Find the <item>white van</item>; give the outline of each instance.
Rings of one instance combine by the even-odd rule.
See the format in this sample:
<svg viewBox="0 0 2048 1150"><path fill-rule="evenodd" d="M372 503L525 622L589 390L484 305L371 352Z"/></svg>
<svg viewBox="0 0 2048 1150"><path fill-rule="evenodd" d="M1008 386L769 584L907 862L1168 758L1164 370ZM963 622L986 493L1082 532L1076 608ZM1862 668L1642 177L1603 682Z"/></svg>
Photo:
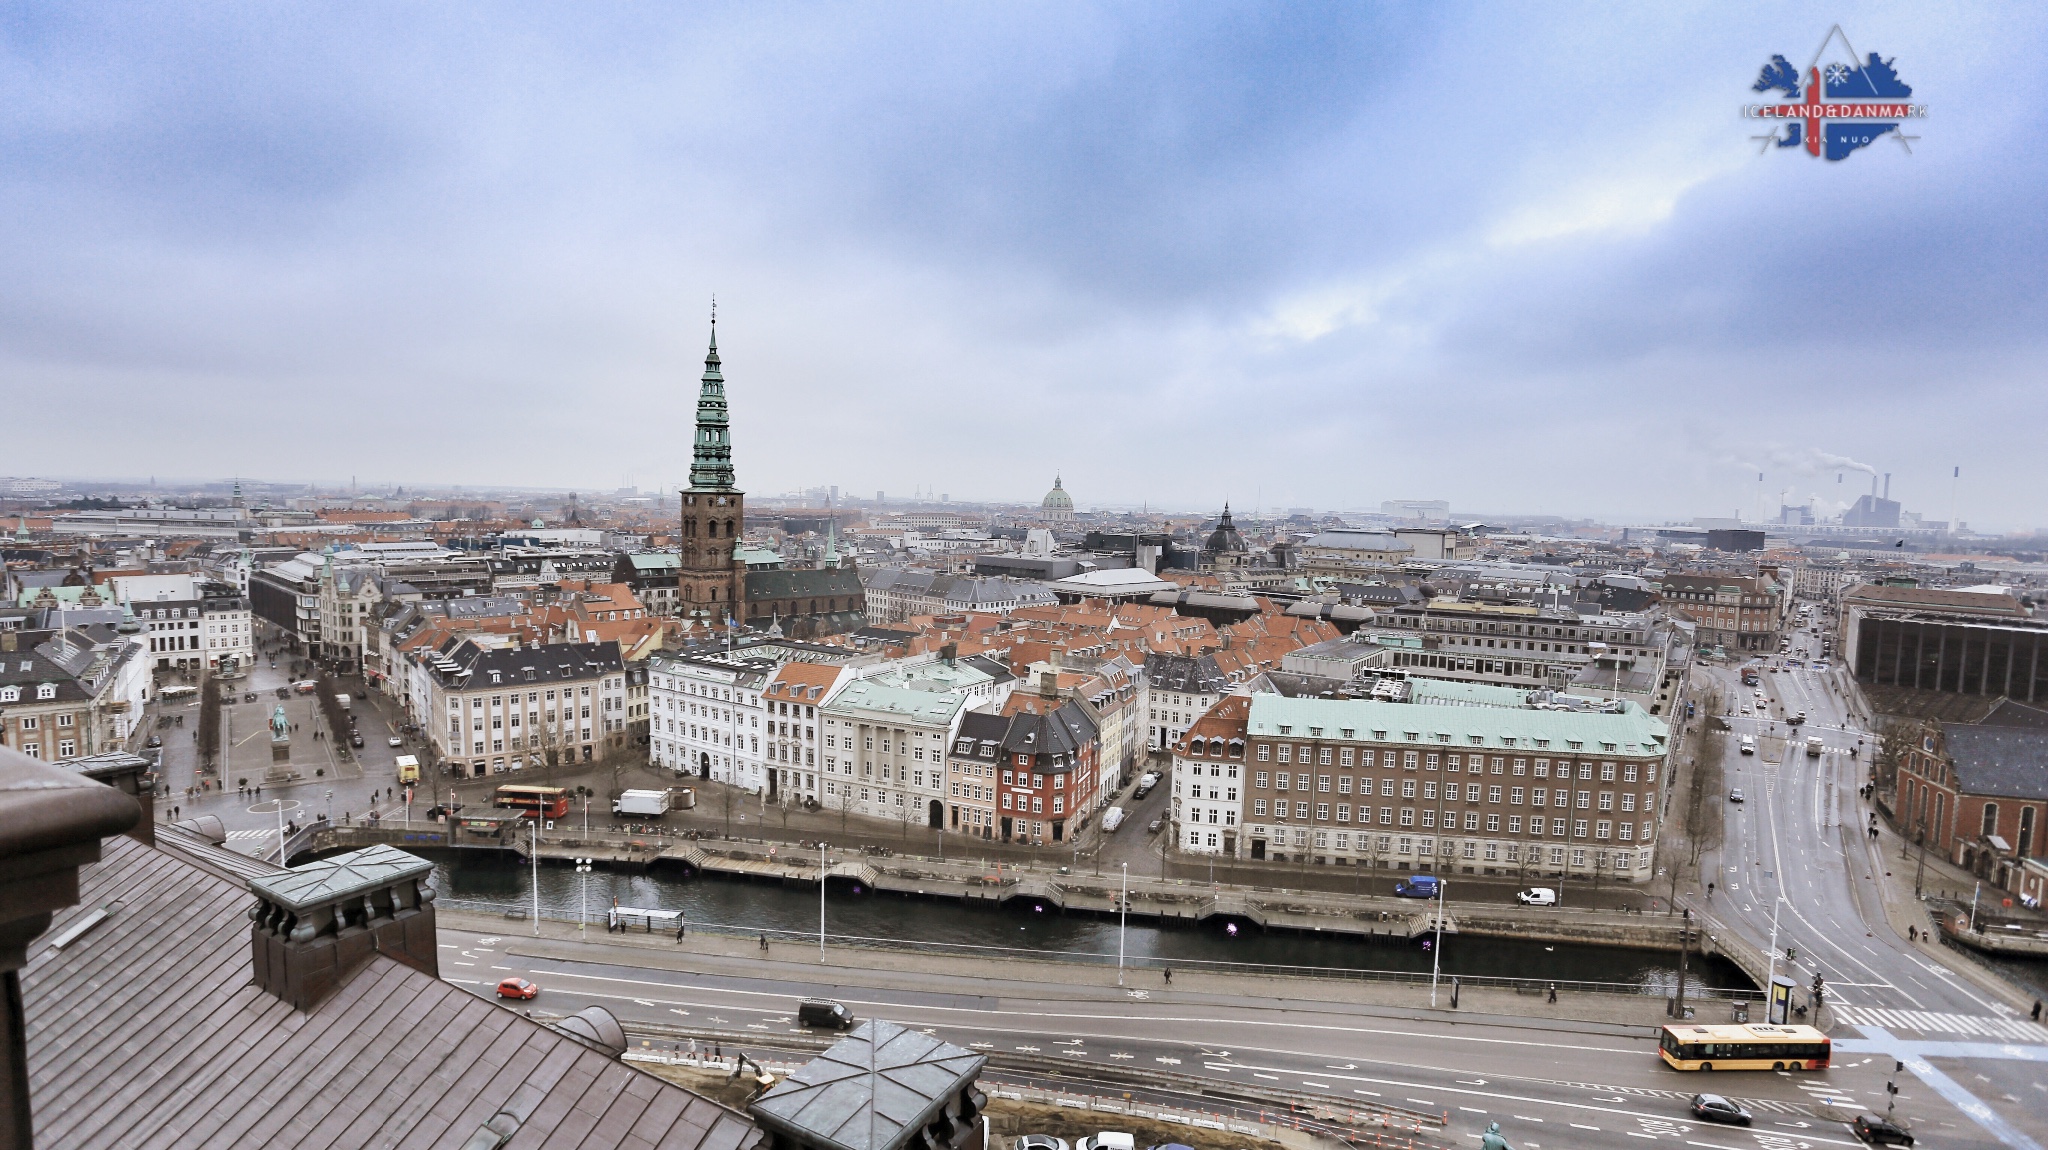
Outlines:
<svg viewBox="0 0 2048 1150"><path fill-rule="evenodd" d="M1134 1138L1130 1133L1122 1132L1103 1131L1094 1135L1081 1138L1076 1142L1076 1150L1134 1150Z"/></svg>
<svg viewBox="0 0 2048 1150"><path fill-rule="evenodd" d="M1555 890L1551 888L1531 888L1517 893L1518 901L1524 905L1537 906L1553 906L1557 904L1557 898Z"/></svg>
<svg viewBox="0 0 2048 1150"><path fill-rule="evenodd" d="M1753 736L1747 735L1743 735L1740 740L1739 745L1739 750L1742 755L1754 755L1756 752L1756 745Z"/></svg>

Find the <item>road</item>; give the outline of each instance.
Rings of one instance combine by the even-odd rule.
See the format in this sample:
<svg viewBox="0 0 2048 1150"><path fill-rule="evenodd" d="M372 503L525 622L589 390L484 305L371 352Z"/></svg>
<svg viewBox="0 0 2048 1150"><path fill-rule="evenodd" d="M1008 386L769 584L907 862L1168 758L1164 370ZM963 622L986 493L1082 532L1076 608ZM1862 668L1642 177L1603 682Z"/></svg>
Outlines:
<svg viewBox="0 0 2048 1150"><path fill-rule="evenodd" d="M1718 875L1718 891L1705 901L1709 930L1731 929L1762 948L1771 945L1774 921L1781 972L1798 984L1801 1001L1816 972L1825 979L1837 1049L1902 1058L1923 1082L1922 1101L1938 1095L1967 1118L1948 1131L1930 1113L1915 1123L1926 1145L2008 1145L2036 1150L2048 1139L2038 1063L2048 1061L2048 1031L2032 1023L2008 996L1950 970L1934 943L1909 941L1888 920L1884 910L1886 867L1900 865L1868 831L1874 807L1860 795L1878 739L1852 722L1835 670L1821 671L1810 665L1761 674L1762 704L1731 670L1711 670L1736 713L1728 717L1733 734L1756 738L1756 755L1741 755L1737 737L1727 740L1726 783L1748 795L1746 804L1730 804L1723 845L1702 857L1702 878ZM1826 748L1817 758L1806 755L1803 741L1818 734ZM1788 727L1786 717L1804 711L1805 724Z"/></svg>
<svg viewBox="0 0 2048 1150"><path fill-rule="evenodd" d="M756 1034L749 1054L777 1051L776 1036L795 1032L794 1007L802 997L829 997L845 1003L860 1017L885 1017L974 1049L1060 1056L1085 1080L1087 1064L1156 1067L1262 1087L1318 1093L1449 1115L1448 1142L1461 1142L1498 1120L1517 1148L1637 1146L1646 1138L1699 1147L1778 1150L1857 1145L1842 1125L1821 1118L1822 1105L1880 1107L1888 1062L1868 1053L1842 1058L1827 1075L1755 1074L1706 1082L1682 1077L1663 1067L1644 1028L1371 1006L1317 998L1276 999L1262 982L1237 995L1172 988L1147 971L1141 988L1034 980L1036 967L1012 981L976 978L917 969L820 967L814 950L782 944L758 960L577 942L443 927L442 977L487 995L497 979L518 974L545 988L534 1006L556 1014L600 1004L625 1020ZM1757 1117L1748 1130L1696 1124L1686 1108L1693 1091L1708 1087L1738 1097ZM1295 983L1287 991L1315 996L1318 985Z"/></svg>

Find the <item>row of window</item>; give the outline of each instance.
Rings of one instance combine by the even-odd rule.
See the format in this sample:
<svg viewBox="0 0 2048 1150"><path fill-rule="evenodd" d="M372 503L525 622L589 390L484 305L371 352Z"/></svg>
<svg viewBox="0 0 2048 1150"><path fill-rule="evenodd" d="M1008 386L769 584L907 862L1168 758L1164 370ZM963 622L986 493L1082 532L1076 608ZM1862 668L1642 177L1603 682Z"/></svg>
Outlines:
<svg viewBox="0 0 2048 1150"><path fill-rule="evenodd" d="M1554 768L1550 759L1513 758L1511 771L1503 757L1492 757L1490 773L1485 756L1439 755L1410 751L1399 752L1398 769L1460 773L1526 776L1549 779ZM1321 748L1312 763L1310 749L1303 747L1300 755L1299 764L1392 770L1397 768L1397 752L1387 751L1376 764L1374 751L1362 751L1354 758L1349 748L1344 748L1333 764L1331 748ZM1623 782L1655 782L1656 764L1602 762L1597 765L1600 781L1613 782L1619 777ZM1577 778L1591 781L1597 764L1580 761L1577 765ZM1572 778L1574 764L1566 759L1555 764L1556 778ZM1290 772L1279 772L1276 777L1278 789L1287 789ZM1290 763L1289 745L1280 745L1278 763ZM1308 774L1297 774L1292 777L1301 780L1300 789L1307 789ZM1258 786L1266 787L1267 772L1257 772ZM1259 761L1267 761L1266 746L1260 746ZM1330 776L1322 776L1325 790Z"/></svg>
<svg viewBox="0 0 2048 1150"><path fill-rule="evenodd" d="M36 700L46 700L55 699L57 694L57 686L51 682L36 685L34 696ZM21 687L11 686L0 687L0 702L15 702L20 700L22 696Z"/></svg>
<svg viewBox="0 0 2048 1150"><path fill-rule="evenodd" d="M1581 809L1590 809L1597 793L1599 810L1614 810L1616 791L1575 791L1564 787L1505 787L1501 785L1463 784L1448 782L1440 785L1443 802L1501 803L1504 793L1509 805L1552 806L1567 807L1575 804ZM1380 780L1378 793L1383 797L1395 797L1397 781L1399 797L1414 800L1418 792L1418 780L1385 778ZM1431 802L1439 797L1439 784L1432 780L1419 783L1420 797ZM1352 776L1336 776L1336 794L1354 794ZM1635 810L1637 798L1634 792L1620 792L1621 810ZM1357 795L1374 794L1373 779L1359 778L1356 785ZM1332 776L1318 776L1315 793L1331 793ZM1296 776L1299 785L1293 788L1306 794L1310 791L1309 776ZM1285 792L1290 789L1282 775L1275 791ZM1266 790L1264 773L1255 777L1256 787ZM1651 804L1651 796L1645 794L1642 799L1646 810Z"/></svg>
<svg viewBox="0 0 2048 1150"><path fill-rule="evenodd" d="M1378 807L1378 825L1399 826L1438 830L1436 810L1425 808L1419 812L1414 808ZM1570 837L1585 838L1590 820L1528 816L1528 835L1566 837L1568 821ZM1267 800L1254 800L1252 817L1311 821L1311 803L1274 801L1269 816ZM1481 830L1482 812L1462 812L1462 828L1468 832ZM1606 839L1617 826L1610 820L1591 820L1595 838ZM1500 834L1504 815L1486 812L1483 817L1485 831ZM1332 804L1313 804L1313 821L1331 822ZM1353 822L1351 804L1335 804L1335 822L1341 824ZM1523 834L1523 816L1509 815L1505 817L1506 834ZM1635 839L1637 824L1630 822L1618 823L1618 837L1625 841ZM1443 812L1442 830L1452 830L1460 827L1460 812ZM1373 823L1374 808L1362 805L1357 808L1357 823ZM1652 822L1641 822L1641 836L1646 840L1652 837Z"/></svg>

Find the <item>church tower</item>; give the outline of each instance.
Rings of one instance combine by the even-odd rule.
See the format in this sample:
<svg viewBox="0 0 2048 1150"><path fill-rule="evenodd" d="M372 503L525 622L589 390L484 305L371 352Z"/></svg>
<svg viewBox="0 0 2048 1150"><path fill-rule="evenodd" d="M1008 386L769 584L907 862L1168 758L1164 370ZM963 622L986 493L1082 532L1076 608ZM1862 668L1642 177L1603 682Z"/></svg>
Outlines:
<svg viewBox="0 0 2048 1150"><path fill-rule="evenodd" d="M728 618L743 626L746 620L744 560L738 556L739 537L743 527L743 492L736 489L729 434L728 414L716 337L715 316L700 389L689 487L680 492L678 613L684 618L721 626Z"/></svg>

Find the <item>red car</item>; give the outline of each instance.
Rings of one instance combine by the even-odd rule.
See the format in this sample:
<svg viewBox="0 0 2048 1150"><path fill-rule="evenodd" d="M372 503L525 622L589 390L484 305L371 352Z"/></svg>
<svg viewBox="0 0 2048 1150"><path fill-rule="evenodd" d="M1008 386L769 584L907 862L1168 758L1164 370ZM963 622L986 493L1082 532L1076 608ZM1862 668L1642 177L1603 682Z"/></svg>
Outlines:
<svg viewBox="0 0 2048 1150"><path fill-rule="evenodd" d="M530 1000L537 996L540 988L535 984L519 977L509 977L502 980L497 986L497 993L501 998Z"/></svg>

